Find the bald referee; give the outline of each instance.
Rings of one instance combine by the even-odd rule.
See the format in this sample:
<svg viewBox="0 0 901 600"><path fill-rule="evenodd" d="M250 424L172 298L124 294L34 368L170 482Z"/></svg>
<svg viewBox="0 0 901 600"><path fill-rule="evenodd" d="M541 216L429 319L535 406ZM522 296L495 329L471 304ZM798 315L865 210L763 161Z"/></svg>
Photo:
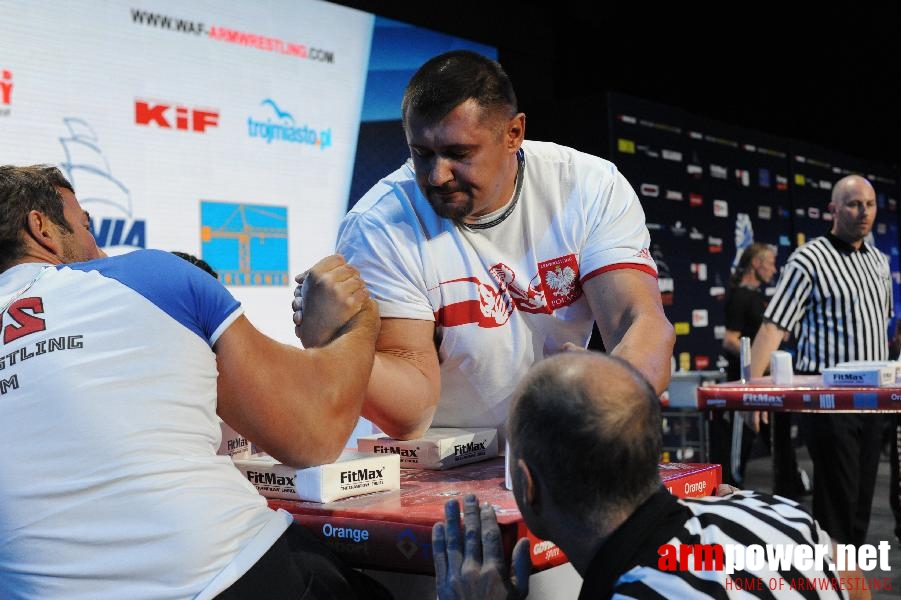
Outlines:
<svg viewBox="0 0 901 600"><path fill-rule="evenodd" d="M829 208L833 218L832 231L801 246L789 257L752 346L751 377L763 376L772 351L777 349L785 332L797 330L797 352L794 371L803 374L817 374L843 360L888 360L888 324L892 311L892 292L890 272L886 256L863 240L872 230L877 210L875 191L868 180L858 175L849 175L838 181L833 188ZM865 542L881 447L882 421L879 414L851 413L805 414L803 424L807 431L807 444L814 466L813 513L818 522L839 542L861 544Z"/></svg>

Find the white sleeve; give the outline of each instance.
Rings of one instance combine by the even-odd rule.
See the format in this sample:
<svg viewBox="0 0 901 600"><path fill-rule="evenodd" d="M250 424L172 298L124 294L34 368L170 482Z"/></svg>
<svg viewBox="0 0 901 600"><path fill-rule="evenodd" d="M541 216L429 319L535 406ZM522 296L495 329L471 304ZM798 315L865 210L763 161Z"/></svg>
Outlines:
<svg viewBox="0 0 901 600"><path fill-rule="evenodd" d="M608 171L599 173L600 179L589 179L584 194L586 199L587 237L581 256L581 269L583 281L599 273L616 268L636 268L657 277L656 265L650 254L650 236L645 223L645 215L638 198L630 184L611 162Z"/></svg>
<svg viewBox="0 0 901 600"><path fill-rule="evenodd" d="M349 213L341 223L338 234L336 251L344 256L347 261L359 270L373 298L379 306L381 317L414 319L435 321L435 312L428 299L423 272L422 256L418 249L419 245L414 235L407 236L404 232L412 231L412 226L398 226L373 221L364 214Z"/></svg>

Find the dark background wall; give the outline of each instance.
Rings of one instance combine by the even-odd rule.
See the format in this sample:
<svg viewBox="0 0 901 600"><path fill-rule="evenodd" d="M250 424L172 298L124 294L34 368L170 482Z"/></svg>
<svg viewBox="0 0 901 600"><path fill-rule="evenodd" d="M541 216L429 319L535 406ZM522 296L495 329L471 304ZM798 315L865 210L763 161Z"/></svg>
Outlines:
<svg viewBox="0 0 901 600"><path fill-rule="evenodd" d="M528 116L527 134L529 138L558 141L608 158L606 119L606 91L622 92L765 133L806 141L848 154L895 165L901 164L901 84L901 37L898 33L901 9L889 3L859 3L828 8L823 3L797 8L787 3L754 3L618 2L614 3L481 1L423 2L372 0L341 0L336 3L499 47L499 57L516 85L521 107Z"/></svg>

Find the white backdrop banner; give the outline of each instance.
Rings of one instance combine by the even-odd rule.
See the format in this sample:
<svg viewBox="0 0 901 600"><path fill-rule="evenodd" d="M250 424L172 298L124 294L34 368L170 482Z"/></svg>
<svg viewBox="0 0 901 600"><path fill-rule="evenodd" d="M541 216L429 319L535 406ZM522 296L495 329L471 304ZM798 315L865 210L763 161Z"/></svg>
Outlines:
<svg viewBox="0 0 901 600"><path fill-rule="evenodd" d="M314 0L251 2L140 0L76 0L39 2L0 0L0 164L52 164L60 167L73 184L83 207L91 213L94 235L107 253L115 255L142 247L184 251L205 259L245 307L247 316L260 330L281 341L296 344L290 310L294 276L333 251L338 223L345 212L357 140L374 17L361 11Z"/></svg>

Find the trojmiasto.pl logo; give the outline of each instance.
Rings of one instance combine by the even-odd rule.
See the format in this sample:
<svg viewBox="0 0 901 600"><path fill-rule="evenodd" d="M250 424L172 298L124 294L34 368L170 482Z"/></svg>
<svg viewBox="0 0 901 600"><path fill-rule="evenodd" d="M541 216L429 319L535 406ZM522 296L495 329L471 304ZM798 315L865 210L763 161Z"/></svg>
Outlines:
<svg viewBox="0 0 901 600"><path fill-rule="evenodd" d="M291 143L318 147L322 151L332 146L332 128L317 128L299 120L292 113L285 110L274 100L269 97L260 102L261 108L257 110L257 116L247 116L247 131L249 137L263 140L268 144L275 142Z"/></svg>

